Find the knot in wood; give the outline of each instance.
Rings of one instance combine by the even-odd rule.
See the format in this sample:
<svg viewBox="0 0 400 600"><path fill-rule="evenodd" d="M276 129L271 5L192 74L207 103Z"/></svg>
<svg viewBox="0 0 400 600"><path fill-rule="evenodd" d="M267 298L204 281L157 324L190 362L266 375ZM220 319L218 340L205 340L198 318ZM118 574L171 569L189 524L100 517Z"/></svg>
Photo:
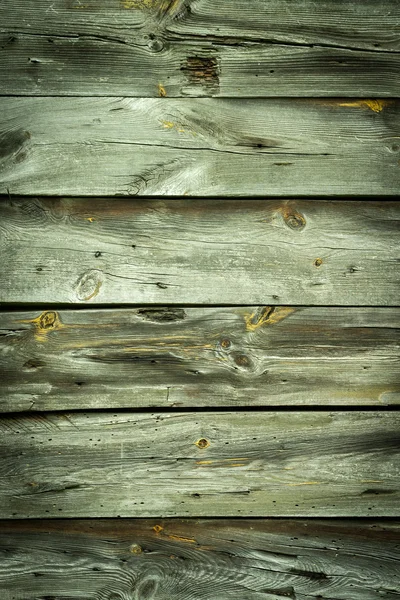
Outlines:
<svg viewBox="0 0 400 600"><path fill-rule="evenodd" d="M142 553L142 549L140 545L133 543L130 547L130 552L133 554L137 555Z"/></svg>
<svg viewBox="0 0 400 600"><path fill-rule="evenodd" d="M243 367L248 367L250 366L250 362L249 358L245 355L244 354L240 354L236 356L234 360L236 364L237 365Z"/></svg>
<svg viewBox="0 0 400 600"><path fill-rule="evenodd" d="M197 446L201 449L204 449L210 446L210 442L206 439L204 438L200 438L199 440L195 442L196 446Z"/></svg>
<svg viewBox="0 0 400 600"><path fill-rule="evenodd" d="M88 301L92 299L98 295L104 279L104 276L102 271L98 269L90 269L82 274L79 278L75 285L76 294L78 299L82 301Z"/></svg>
<svg viewBox="0 0 400 600"><path fill-rule="evenodd" d="M225 350L229 349L231 346L231 341L227 338L223 338L222 340L221 338L220 344L221 348L223 348Z"/></svg>
<svg viewBox="0 0 400 600"><path fill-rule="evenodd" d="M288 214L284 217L286 225L290 228L294 230L301 230L305 228L306 222L305 218L299 213L290 213L292 214Z"/></svg>
<svg viewBox="0 0 400 600"><path fill-rule="evenodd" d="M159 38L155 38L154 36L150 36L150 38L147 44L148 48L153 52L157 53L162 51L164 49L165 45L163 41Z"/></svg>
<svg viewBox="0 0 400 600"><path fill-rule="evenodd" d="M39 324L41 329L45 329L45 330L49 329L54 328L57 321L57 313L53 311L48 311L50 312L45 312L40 315L40 317Z"/></svg>

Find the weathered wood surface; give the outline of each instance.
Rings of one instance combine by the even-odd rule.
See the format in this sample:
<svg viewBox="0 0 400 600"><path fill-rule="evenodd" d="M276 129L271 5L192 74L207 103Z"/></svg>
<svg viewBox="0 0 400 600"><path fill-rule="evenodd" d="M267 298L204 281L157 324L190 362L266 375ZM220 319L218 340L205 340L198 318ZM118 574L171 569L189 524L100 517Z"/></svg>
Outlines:
<svg viewBox="0 0 400 600"><path fill-rule="evenodd" d="M2 261L0 265L0 302L63 303L210 304L259 305L397 305L399 296L399 226L400 206L398 202L262 200L201 200L65 199L4 199L0 203L0 221Z"/></svg>
<svg viewBox="0 0 400 600"><path fill-rule="evenodd" d="M22 1L2 0L0 24L0 76L3 94L54 95L189 96L367 96L371 95L400 96L399 2L395 0L344 2L327 0L294 2L290 0L119 0L97 2L91 0L36 0L31 4Z"/></svg>
<svg viewBox="0 0 400 600"><path fill-rule="evenodd" d="M35 195L111 195L264 196L398 195L400 187L400 104L400 100L300 99L204 99L54 98L4 98L0 99L1 156L0 161L0 193Z"/></svg>
<svg viewBox="0 0 400 600"><path fill-rule="evenodd" d="M294 600L341 598L356 600L397 600L400 593L400 531L398 522L372 521L278 520L125 520L30 521L0 522L0 586L3 600L71 599L80 600L267 600L286 598Z"/></svg>
<svg viewBox="0 0 400 600"><path fill-rule="evenodd" d="M2 417L0 421L0 518L158 516L397 516L400 496L399 456L400 452L400 414L394 411L314 412L255 412L121 413L115 414L102 412L34 415Z"/></svg>
<svg viewBox="0 0 400 600"><path fill-rule="evenodd" d="M400 309L370 308L351 308L265 307L230 308L147 308L112 310L0 312L0 410L4 412L158 406L162 407L316 405L383 405L400 403Z"/></svg>

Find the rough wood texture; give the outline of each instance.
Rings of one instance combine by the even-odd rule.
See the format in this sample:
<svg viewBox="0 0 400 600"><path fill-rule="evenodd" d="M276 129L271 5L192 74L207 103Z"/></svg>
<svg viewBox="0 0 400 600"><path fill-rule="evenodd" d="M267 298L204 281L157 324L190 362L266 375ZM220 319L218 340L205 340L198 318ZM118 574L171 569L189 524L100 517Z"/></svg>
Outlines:
<svg viewBox="0 0 400 600"><path fill-rule="evenodd" d="M3 417L0 421L0 518L159 516L397 516L400 496L399 458L400 450L400 414L392 411L348 412L270 412L127 413L73 413Z"/></svg>
<svg viewBox="0 0 400 600"><path fill-rule="evenodd" d="M0 31L0 76L3 94L57 95L188 96L364 96L368 95L399 96L400 50L399 41L400 13L398 0L359 0L352 2L323 0L295 2L291 0L113 0L98 2L91 0L37 0L32 4L18 0L2 0Z"/></svg>
<svg viewBox="0 0 400 600"><path fill-rule="evenodd" d="M294 600L344 598L354 600L397 600L400 593L399 562L400 527L398 522L372 521L282 520L174 520L21 521L0 523L0 585L4 600L70 599L82 600L280 600L285 597Z"/></svg>
<svg viewBox="0 0 400 600"><path fill-rule="evenodd" d="M188 200L68 199L12 199L0 202L0 222L2 261L0 267L0 302L78 303L215 304L246 305L250 304L378 305L396 305L398 301L399 264L398 251L400 202L252 200L245 201Z"/></svg>
<svg viewBox="0 0 400 600"><path fill-rule="evenodd" d="M168 407L294 405L383 405L400 403L400 370L399 349L400 309L371 308L367 309L269 307L230 308L147 308L115 310L39 311L0 313L0 411L60 410L149 406Z"/></svg>
<svg viewBox="0 0 400 600"><path fill-rule="evenodd" d="M0 193L35 195L153 195L222 196L355 195L397 195L400 188L399 144L400 130L400 100L387 100L231 99L199 99L43 98L4 98L0 98Z"/></svg>

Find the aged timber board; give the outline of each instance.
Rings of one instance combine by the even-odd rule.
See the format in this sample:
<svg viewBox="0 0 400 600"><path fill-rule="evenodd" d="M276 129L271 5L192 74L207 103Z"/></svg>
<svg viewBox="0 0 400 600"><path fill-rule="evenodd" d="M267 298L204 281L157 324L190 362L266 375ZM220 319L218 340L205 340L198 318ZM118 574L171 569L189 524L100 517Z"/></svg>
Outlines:
<svg viewBox="0 0 400 600"><path fill-rule="evenodd" d="M400 530L398 522L351 520L202 520L134 520L112 520L0 521L0 585L3 600L36 600L40 598L72 598L76 600L202 600L247 600L347 598L354 600L397 600L400 593Z"/></svg>
<svg viewBox="0 0 400 600"><path fill-rule="evenodd" d="M399 297L399 229L400 203L367 201L227 200L196 200L72 199L21 199L10 197L0 201L0 221L2 261L0 268L0 302L105 304L116 303L275 305L397 305Z"/></svg>
<svg viewBox="0 0 400 600"><path fill-rule="evenodd" d="M231 196L349 196L397 195L400 188L400 100L308 99L242 99L202 98L198 99L134 98L4 98L0 99L0 193L86 196L101 195Z"/></svg>
<svg viewBox="0 0 400 600"><path fill-rule="evenodd" d="M399 456L400 452L400 414L393 411L365 411L343 412L310 411L254 412L141 413L127 412L56 413L3 417L0 421L0 518L178 516L397 516L400 496Z"/></svg>
<svg viewBox="0 0 400 600"><path fill-rule="evenodd" d="M14 311L0 313L0 410L4 412L132 407L189 407L305 405L374 405L378 407L400 403L400 308L348 308L251 306L234 308L147 308L108 310Z"/></svg>
<svg viewBox="0 0 400 600"><path fill-rule="evenodd" d="M360 0L356 2L334 1L246 0L104 0L100 3L93 0L35 0L34 4L3 0L0 11L0 76L3 94L53 95L168 96L229 96L233 97L264 96L400 96L400 47L398 39L400 8L397 0Z"/></svg>

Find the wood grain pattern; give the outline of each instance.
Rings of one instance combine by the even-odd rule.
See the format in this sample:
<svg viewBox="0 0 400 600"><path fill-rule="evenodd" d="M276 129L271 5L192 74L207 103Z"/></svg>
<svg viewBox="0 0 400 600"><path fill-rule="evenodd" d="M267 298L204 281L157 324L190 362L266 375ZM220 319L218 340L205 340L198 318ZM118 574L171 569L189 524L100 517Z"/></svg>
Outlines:
<svg viewBox="0 0 400 600"><path fill-rule="evenodd" d="M282 520L124 520L94 520L20 521L0 523L0 586L5 600L34 600L48 598L83 600L232 600L269 600L287 598L294 600L341 598L356 600L397 600L400 591L399 564L400 531L398 522L372 521Z"/></svg>
<svg viewBox="0 0 400 600"><path fill-rule="evenodd" d="M0 302L105 304L110 303L183 304L284 305L291 304L389 306L398 304L399 276L398 241L400 206L397 202L262 200L235 201L191 200L63 199L12 199L0 202L0 220L2 260L0 267Z"/></svg>
<svg viewBox="0 0 400 600"><path fill-rule="evenodd" d="M0 518L155 516L397 516L400 495L399 458L400 451L399 436L400 414L392 411L318 412L220 412L164 413L158 414L123 412L116 414L97 412L89 413L52 414L2 417L0 421Z"/></svg>
<svg viewBox="0 0 400 600"><path fill-rule="evenodd" d="M0 160L0 193L87 196L99 195L234 196L348 196L398 195L400 187L399 145L400 127L400 100L302 99L204 99L54 98L4 98L0 100L0 136L2 149Z"/></svg>
<svg viewBox="0 0 400 600"><path fill-rule="evenodd" d="M399 3L395 0L345 2L324 0L295 2L288 0L171 0L104 0L100 3L93 0L36 0L32 6L21 0L2 0L0 32L0 76L3 94L62 95L159 96L213 96L247 97L252 96L399 96L400 88Z"/></svg>
<svg viewBox="0 0 400 600"><path fill-rule="evenodd" d="M4 412L158 406L162 407L316 405L374 405L378 407L400 403L400 350L399 343L400 309L368 308L353 308L271 307L229 308L145 308L114 310L0 312L0 410Z"/></svg>

